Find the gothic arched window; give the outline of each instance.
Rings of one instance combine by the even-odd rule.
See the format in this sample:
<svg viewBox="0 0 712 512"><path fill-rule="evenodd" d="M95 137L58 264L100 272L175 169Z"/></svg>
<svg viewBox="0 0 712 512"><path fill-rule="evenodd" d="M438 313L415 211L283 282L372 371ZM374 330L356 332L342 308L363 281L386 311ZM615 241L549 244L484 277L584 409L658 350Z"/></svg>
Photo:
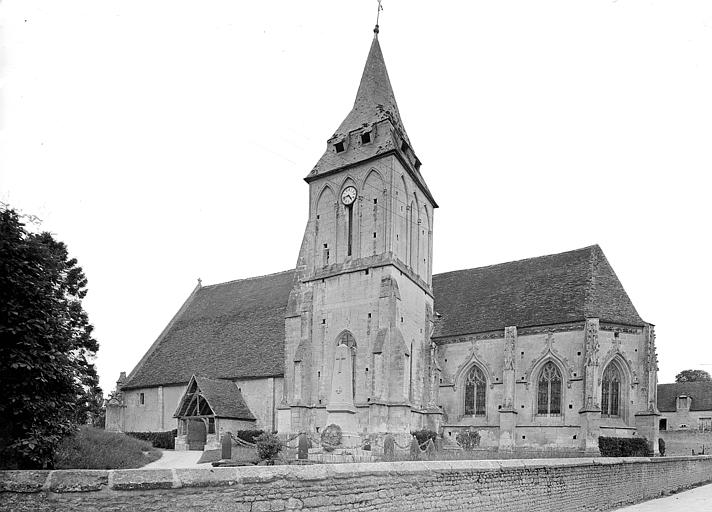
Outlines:
<svg viewBox="0 0 712 512"><path fill-rule="evenodd" d="M562 380L560 371L554 363L550 361L545 364L540 373L538 381L537 404L537 415L557 416L561 414L561 388Z"/></svg>
<svg viewBox="0 0 712 512"><path fill-rule="evenodd" d="M621 372L617 365L614 363L608 365L603 374L602 383L602 399L601 403L602 409L602 416L609 417L615 417L620 416Z"/></svg>
<svg viewBox="0 0 712 512"><path fill-rule="evenodd" d="M482 370L477 366L473 366L467 375L465 381L464 406L464 415L485 416L486 387L486 379Z"/></svg>

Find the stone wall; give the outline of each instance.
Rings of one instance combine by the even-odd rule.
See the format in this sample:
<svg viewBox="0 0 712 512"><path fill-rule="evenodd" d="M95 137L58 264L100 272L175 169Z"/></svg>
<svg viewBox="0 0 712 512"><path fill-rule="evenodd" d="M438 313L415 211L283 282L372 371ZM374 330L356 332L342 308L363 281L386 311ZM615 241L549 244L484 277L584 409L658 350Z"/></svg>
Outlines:
<svg viewBox="0 0 712 512"><path fill-rule="evenodd" d="M660 437L666 442L666 455L670 456L681 455L691 455L693 451L698 454L703 453L712 454L712 432L705 432L677 430L679 431L660 431Z"/></svg>
<svg viewBox="0 0 712 512"><path fill-rule="evenodd" d="M0 471L0 511L70 510L74 511L119 510L167 511L208 509L212 511L321 510L476 510L517 512L578 511L601 511L655 497L712 480L712 456L701 457L540 459L534 460L398 462L388 463L160 470L70 471Z"/></svg>

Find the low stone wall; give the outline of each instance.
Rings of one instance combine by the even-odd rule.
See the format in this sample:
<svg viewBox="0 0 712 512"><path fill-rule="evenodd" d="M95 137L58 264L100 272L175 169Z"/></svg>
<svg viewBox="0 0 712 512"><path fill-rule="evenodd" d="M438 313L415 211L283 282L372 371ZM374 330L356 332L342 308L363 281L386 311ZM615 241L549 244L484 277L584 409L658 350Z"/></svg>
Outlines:
<svg viewBox="0 0 712 512"><path fill-rule="evenodd" d="M478 461L391 462L387 463L159 470L71 471L0 471L0 510L25 511L70 510L74 511L129 510L156 511L198 510L225 511L336 510L468 510L530 512L557 510L578 511L602 511L651 498L712 480L712 456L693 457L633 458L626 459L602 458Z"/></svg>

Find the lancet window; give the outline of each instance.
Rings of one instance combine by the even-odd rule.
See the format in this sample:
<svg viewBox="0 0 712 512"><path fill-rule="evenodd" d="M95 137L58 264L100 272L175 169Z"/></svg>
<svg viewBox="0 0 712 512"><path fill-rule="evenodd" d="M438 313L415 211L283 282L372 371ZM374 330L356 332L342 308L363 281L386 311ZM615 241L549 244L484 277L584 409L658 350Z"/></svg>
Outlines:
<svg viewBox="0 0 712 512"><path fill-rule="evenodd" d="M464 415L485 416L486 392L486 379L482 370L477 366L473 366L466 376L465 381L464 406Z"/></svg>
<svg viewBox="0 0 712 512"><path fill-rule="evenodd" d="M601 402L602 416L609 417L616 417L620 416L621 373L616 363L613 363L608 365L603 374L602 383L602 398Z"/></svg>
<svg viewBox="0 0 712 512"><path fill-rule="evenodd" d="M538 381L537 402L537 414L544 416L559 416L561 413L561 399L562 379L560 371L554 363L549 360L543 367L540 373Z"/></svg>

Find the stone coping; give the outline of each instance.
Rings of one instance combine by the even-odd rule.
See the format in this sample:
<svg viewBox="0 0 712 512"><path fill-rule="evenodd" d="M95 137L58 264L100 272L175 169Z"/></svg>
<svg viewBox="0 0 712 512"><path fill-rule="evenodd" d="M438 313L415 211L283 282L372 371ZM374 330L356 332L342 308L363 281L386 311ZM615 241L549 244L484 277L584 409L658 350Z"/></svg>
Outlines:
<svg viewBox="0 0 712 512"><path fill-rule="evenodd" d="M114 491L132 491L186 488L225 487L243 484L266 483L278 480L319 481L330 479L344 479L367 476L399 476L429 473L508 471L519 469L569 467L600 465L611 466L623 464L670 463L685 461L703 461L712 459L711 455L648 458L644 457L614 458L610 457L490 460L419 461L301 465L218 467L170 469L80 470L30 470L0 471L0 492L27 493L49 492L54 493L75 493L100 491L106 489Z"/></svg>

